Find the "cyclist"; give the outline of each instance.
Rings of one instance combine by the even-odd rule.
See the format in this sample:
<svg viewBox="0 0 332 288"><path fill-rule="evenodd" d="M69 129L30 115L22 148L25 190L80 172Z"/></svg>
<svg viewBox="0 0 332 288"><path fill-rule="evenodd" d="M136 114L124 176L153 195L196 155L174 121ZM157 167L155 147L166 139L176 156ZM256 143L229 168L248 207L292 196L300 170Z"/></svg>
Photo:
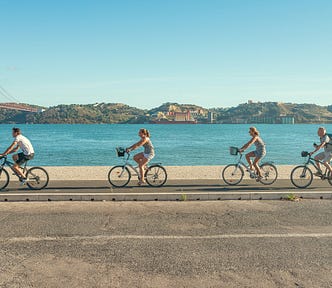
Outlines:
<svg viewBox="0 0 332 288"><path fill-rule="evenodd" d="M254 127L250 127L249 129L249 133L252 138L240 149L240 152L244 152L247 149L253 144L256 146L256 150L248 153L245 156L250 168L250 170L254 170L253 167L255 168L258 177L257 177L256 181L258 182L262 178L261 171L258 165L258 163L266 154L265 144L261 138L260 139L260 134L258 130ZM255 157L253 162L252 163L251 158Z"/></svg>
<svg viewBox="0 0 332 288"><path fill-rule="evenodd" d="M332 178L332 169L330 163L330 162L332 158L332 139L327 135L326 130L324 127L320 127L317 132L317 133L320 138L320 145L314 144L315 148L316 149L309 154L311 155L315 153L324 147L324 151L316 155L314 158L319 169L316 173L313 174L316 176L321 177L323 174L321 170L321 166L319 161L323 162L323 164L330 172L330 176L328 177Z"/></svg>
<svg viewBox="0 0 332 288"><path fill-rule="evenodd" d="M21 148L22 152L13 155L12 157L15 163L12 168L16 171L20 178L20 181L23 182L26 178L25 176L20 169L20 166L29 160L33 159L34 155L34 150L30 140L21 134L21 130L18 128L13 128L12 131L12 135L14 139L13 143L9 146L3 154L0 154L0 156L4 156L13 153L17 151Z"/></svg>
<svg viewBox="0 0 332 288"><path fill-rule="evenodd" d="M141 185L146 183L144 177L144 175L147 163L152 159L153 159L155 155L154 151L154 147L150 139L150 132L146 129L143 128L139 130L138 135L141 139L140 141L134 144L128 148L126 148L126 152L128 153L142 146L144 147L144 152L139 153L134 156L133 158L137 163L139 165L140 175L140 179L137 185Z"/></svg>

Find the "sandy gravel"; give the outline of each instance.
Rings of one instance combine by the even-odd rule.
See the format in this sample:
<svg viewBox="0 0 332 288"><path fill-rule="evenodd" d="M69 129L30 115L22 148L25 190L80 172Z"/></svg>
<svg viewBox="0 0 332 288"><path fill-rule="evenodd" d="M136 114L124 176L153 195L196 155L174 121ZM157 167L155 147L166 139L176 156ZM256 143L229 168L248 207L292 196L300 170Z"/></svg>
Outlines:
<svg viewBox="0 0 332 288"><path fill-rule="evenodd" d="M103 180L107 179L107 174L111 167L103 166L75 166L73 167L65 166L63 167L45 167L49 174L52 180ZM220 179L221 172L224 166L166 166L167 171L169 180L173 180L206 179ZM295 166L288 166L278 166L279 179L289 179L291 170ZM249 179L247 173L245 175L245 179ZM16 177L12 177L13 181L17 180Z"/></svg>

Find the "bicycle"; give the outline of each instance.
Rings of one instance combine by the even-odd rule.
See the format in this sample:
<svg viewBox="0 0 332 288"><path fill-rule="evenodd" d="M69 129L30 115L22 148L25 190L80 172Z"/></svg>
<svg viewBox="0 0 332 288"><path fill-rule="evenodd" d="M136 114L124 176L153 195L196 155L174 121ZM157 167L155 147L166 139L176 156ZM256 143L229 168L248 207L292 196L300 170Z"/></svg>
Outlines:
<svg viewBox="0 0 332 288"><path fill-rule="evenodd" d="M14 163L7 160L7 155L0 157L0 190L4 189L8 186L10 179L9 173L4 167L6 166L10 168L14 174L12 175L16 175L22 183L27 185L30 189L35 190L40 190L44 188L48 185L49 180L49 176L47 172L44 168L40 167L35 167L27 168L27 162L25 162L24 166L20 167L24 175L26 175L26 179L22 179L20 175L13 169Z"/></svg>
<svg viewBox="0 0 332 288"><path fill-rule="evenodd" d="M317 174L322 171L318 168L316 161L313 157L311 157L310 153L306 151L302 151L300 155L304 158L307 157L306 162L302 165L296 166L291 172L291 176L290 176L292 184L298 188L306 188L312 183L313 179L313 173L309 166L309 164L313 165L313 166L316 170ZM322 181L323 180L328 180L329 184L332 185L332 179L330 174L327 168L326 167L324 174L322 172L320 177ZM319 160L317 161L322 164L323 164L323 162Z"/></svg>
<svg viewBox="0 0 332 288"><path fill-rule="evenodd" d="M124 165L117 165L111 168L108 174L108 179L111 185L115 187L125 187L129 183L132 176L137 176L140 181L140 174L137 166L134 166L129 163L130 153L126 153L125 149L121 147L117 147L116 152L118 157L124 157ZM154 163L147 166L144 177L148 185L154 187L161 187L166 183L167 179L167 173L165 168L159 163ZM130 170L130 168L133 172L133 175ZM127 157L124 156L127 154Z"/></svg>
<svg viewBox="0 0 332 288"><path fill-rule="evenodd" d="M225 183L229 185L235 185L239 184L242 180L244 176L244 171L248 172L251 179L255 179L265 185L271 185L276 181L278 176L278 172L276 166L271 162L265 162L259 165L263 176L259 178L255 171L250 170L249 166L245 164L242 160L243 155L237 147L230 147L230 154L234 156L240 155L238 159L237 163L228 165L223 169L222 173L222 177Z"/></svg>

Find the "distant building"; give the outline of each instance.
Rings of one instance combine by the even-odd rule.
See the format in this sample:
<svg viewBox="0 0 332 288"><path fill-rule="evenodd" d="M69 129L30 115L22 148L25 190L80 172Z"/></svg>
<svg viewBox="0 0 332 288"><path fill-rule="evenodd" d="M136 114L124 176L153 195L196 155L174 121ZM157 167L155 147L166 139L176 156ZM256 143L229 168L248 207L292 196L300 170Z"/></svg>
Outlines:
<svg viewBox="0 0 332 288"><path fill-rule="evenodd" d="M208 123L213 123L214 121L214 113L211 111L209 111L208 114Z"/></svg>
<svg viewBox="0 0 332 288"><path fill-rule="evenodd" d="M282 116L281 118L280 116L281 122L281 124L295 124L295 120L294 116Z"/></svg>
<svg viewBox="0 0 332 288"><path fill-rule="evenodd" d="M175 112L175 121L179 122L188 121L194 121L194 120L189 110L186 112Z"/></svg>

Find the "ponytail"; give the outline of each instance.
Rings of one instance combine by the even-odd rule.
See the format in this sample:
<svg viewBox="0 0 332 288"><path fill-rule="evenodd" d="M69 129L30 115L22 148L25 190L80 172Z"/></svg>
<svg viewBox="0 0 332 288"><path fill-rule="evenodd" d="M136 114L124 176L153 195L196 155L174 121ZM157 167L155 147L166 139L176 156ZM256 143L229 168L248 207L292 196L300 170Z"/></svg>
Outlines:
<svg viewBox="0 0 332 288"><path fill-rule="evenodd" d="M140 133L143 133L146 137L150 138L150 134L151 135L149 131L150 130L148 130L144 128L143 128L139 130L142 132Z"/></svg>

